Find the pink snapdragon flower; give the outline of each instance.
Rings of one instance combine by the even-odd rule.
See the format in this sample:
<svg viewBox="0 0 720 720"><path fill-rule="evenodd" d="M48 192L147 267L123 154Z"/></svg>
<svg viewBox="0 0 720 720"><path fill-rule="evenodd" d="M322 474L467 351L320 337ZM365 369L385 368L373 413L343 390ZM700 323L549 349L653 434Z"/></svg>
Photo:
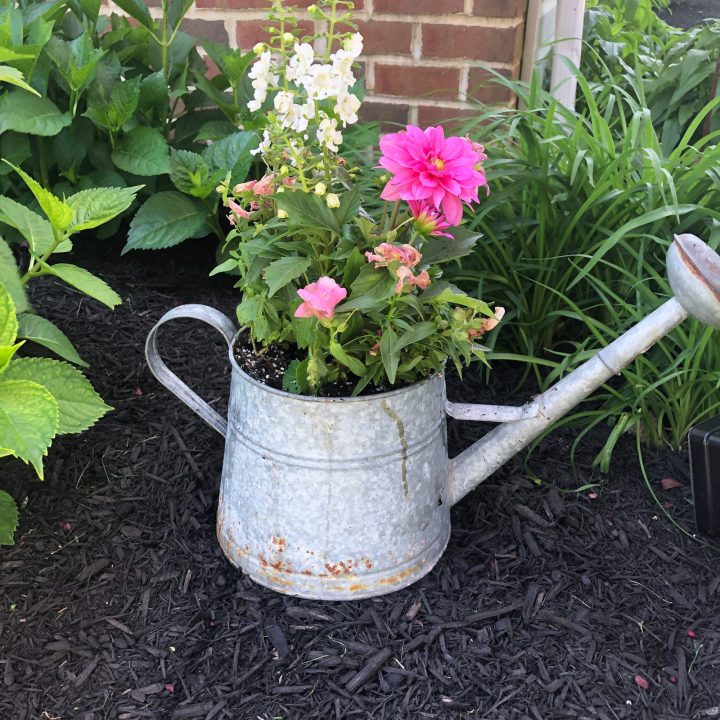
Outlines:
<svg viewBox="0 0 720 720"><path fill-rule="evenodd" d="M483 319L479 328L470 329L468 332L468 338L472 340L483 335L496 327L505 315L506 311L504 307L496 306L494 309L495 318L485 318Z"/></svg>
<svg viewBox="0 0 720 720"><path fill-rule="evenodd" d="M415 227L418 232L424 235L443 236L453 239L451 233L441 232L451 226L444 214L439 211L427 201L409 201L408 203L415 219Z"/></svg>
<svg viewBox="0 0 720 720"><path fill-rule="evenodd" d="M421 253L415 248L406 244L398 246L387 243L382 243L374 249L374 253L369 251L365 253L367 260L375 263L375 268L386 267L392 262L397 261L402 265L408 267L413 267L417 265L422 257Z"/></svg>
<svg viewBox="0 0 720 720"><path fill-rule="evenodd" d="M382 154L379 164L395 176L386 185L381 195L384 200L428 201L438 210L442 211L451 225L460 224L462 217L462 203L479 202L477 188L488 185L484 173L474 168L484 159L467 138L454 137L446 138L442 126L428 128L424 131L415 126L408 125L405 131L386 135L379 141Z"/></svg>
<svg viewBox="0 0 720 720"><path fill-rule="evenodd" d="M397 278L397 282L395 286L395 291L398 295L402 293L405 286L416 286L422 290L426 289L431 284L430 276L426 270L422 271L416 276L408 266L400 266L394 271Z"/></svg>
<svg viewBox="0 0 720 720"><path fill-rule="evenodd" d="M323 275L317 282L308 284L305 288L299 289L296 293L305 301L296 309L295 316L300 318L315 317L319 319L331 319L334 315L336 305L347 296L347 290L343 288L332 278Z"/></svg>
<svg viewBox="0 0 720 720"><path fill-rule="evenodd" d="M232 200L229 197L226 201L227 206L232 212L228 215L228 219L231 225L235 226L236 220L236 216L243 219L247 219L250 217L250 213L242 208L239 204Z"/></svg>

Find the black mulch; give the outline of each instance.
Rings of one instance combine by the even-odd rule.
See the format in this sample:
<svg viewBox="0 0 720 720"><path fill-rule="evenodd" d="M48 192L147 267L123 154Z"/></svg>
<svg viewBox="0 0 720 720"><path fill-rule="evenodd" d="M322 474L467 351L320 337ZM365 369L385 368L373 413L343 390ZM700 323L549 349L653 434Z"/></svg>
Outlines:
<svg viewBox="0 0 720 720"><path fill-rule="evenodd" d="M674 0L671 4L669 10L661 12L660 15L665 21L675 26L685 28L689 28L701 22L706 19L716 19L720 18L720 2L717 0Z"/></svg>
<svg viewBox="0 0 720 720"><path fill-rule="evenodd" d="M427 577L406 590L373 600L342 603L302 601L266 590L246 578L223 558L214 538L214 522L223 440L152 380L142 358L146 332L165 310L180 302L203 301L232 313L234 298L227 282L205 279L210 256L136 255L119 262L114 250L85 263L110 280L126 301L114 314L52 281L35 291L36 304L63 325L92 365L91 378L115 411L84 436L60 438L47 461L47 480L41 485L18 462L2 461L0 483L24 504L17 546L0 550L0 716L3 720L198 719L479 718L495 720L720 718L720 562L716 553L676 531L644 486L631 438L621 443L611 476L602 479L589 465L601 437L580 445L576 475L569 461L573 433L555 432L531 458L531 468L543 484L534 484L519 457L453 509L453 535L444 557ZM161 338L171 365L222 411L228 376L220 340L201 324L176 323ZM647 466L655 492L681 525L693 527L685 455L650 454ZM462 388L463 399L494 400L511 397L515 374L500 367L489 389L470 372ZM483 428L451 424L450 435L453 453L468 445ZM685 487L664 492L657 484L669 476ZM599 486L568 493L591 482Z"/></svg>

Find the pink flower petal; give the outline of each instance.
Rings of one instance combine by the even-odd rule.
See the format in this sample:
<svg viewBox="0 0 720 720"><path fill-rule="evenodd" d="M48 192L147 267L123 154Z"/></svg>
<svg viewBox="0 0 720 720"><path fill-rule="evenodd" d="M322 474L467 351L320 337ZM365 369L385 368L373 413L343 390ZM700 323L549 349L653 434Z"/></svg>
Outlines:
<svg viewBox="0 0 720 720"><path fill-rule="evenodd" d="M639 675L636 675L634 679L636 684L640 687L644 689L648 689L649 687L649 681L642 676L638 674Z"/></svg>

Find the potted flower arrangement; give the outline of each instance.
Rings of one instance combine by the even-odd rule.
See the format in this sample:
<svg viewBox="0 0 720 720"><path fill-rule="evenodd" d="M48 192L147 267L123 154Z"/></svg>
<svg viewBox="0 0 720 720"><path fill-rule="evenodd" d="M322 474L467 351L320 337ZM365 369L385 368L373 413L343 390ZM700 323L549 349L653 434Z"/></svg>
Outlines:
<svg viewBox="0 0 720 720"><path fill-rule="evenodd" d="M267 170L259 180L218 186L233 227L224 246L226 260L213 272L234 272L242 298L236 312L241 331L216 311L198 305L172 309L158 324L179 316L197 317L216 326L227 338L233 370L228 423L169 372L158 356L155 329L148 339L148 362L157 376L226 437L225 462L218 515L218 537L228 557L261 583L300 596L334 598L370 596L405 586L427 572L441 554L449 537L448 464L446 448L444 368L448 359L460 370L474 359L485 360L485 348L477 342L498 324L505 311L465 294L442 278L442 266L470 253L479 237L460 227L464 206L472 207L487 190L482 146L465 137L448 137L442 127L413 127L381 137L379 167L353 168L341 154L344 131L358 121L360 85L353 74L364 43L352 24L351 2L325 0L307 10L325 29L321 36L299 37L294 14L273 0L269 41L255 47L257 58L250 72L254 94L249 109L267 111L267 125L256 152Z"/></svg>
<svg viewBox="0 0 720 720"><path fill-rule="evenodd" d="M340 153L344 130L358 121L359 85L353 71L364 44L360 34L351 30L350 2L331 0L308 9L312 17L327 24L322 37L295 37L295 18L276 0L270 18L276 22L270 42L255 47L258 57L250 73L255 94L250 109L267 108L268 123L257 151L268 170L261 180L219 187L233 227L224 246L230 257L218 270L238 272L242 299L236 314L246 332L236 349L242 369L261 381L297 393L347 395L393 389L440 372L449 358L459 370L474 358L485 358L477 341L497 324L504 311L467 296L442 278L442 265L468 254L479 237L460 228L464 206L479 202L479 190L488 188L482 165L485 155L482 146L464 137L446 137L443 127L411 127L380 139L382 173L350 167Z"/></svg>

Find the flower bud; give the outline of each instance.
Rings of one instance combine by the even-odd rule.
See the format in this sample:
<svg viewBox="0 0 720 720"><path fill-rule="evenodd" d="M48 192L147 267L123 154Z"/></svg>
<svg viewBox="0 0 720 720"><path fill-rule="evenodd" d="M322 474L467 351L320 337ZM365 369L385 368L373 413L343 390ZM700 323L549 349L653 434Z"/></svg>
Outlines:
<svg viewBox="0 0 720 720"><path fill-rule="evenodd" d="M222 194L225 190L225 187L222 185L218 185L215 189L217 193L218 193Z"/></svg>
<svg viewBox="0 0 720 720"><path fill-rule="evenodd" d="M326 184L324 182L320 182L315 186L314 190L315 194L321 196L326 194L327 188Z"/></svg>
<svg viewBox="0 0 720 720"><path fill-rule="evenodd" d="M288 175L289 171L288 166L286 165L282 165L280 169L280 174L281 176L285 176Z"/></svg>
<svg viewBox="0 0 720 720"><path fill-rule="evenodd" d="M262 42L258 42L253 48L253 52L258 55L262 54L266 49L266 44Z"/></svg>
<svg viewBox="0 0 720 720"><path fill-rule="evenodd" d="M285 219L288 217L288 213L284 210L282 209L278 209L277 213L277 217L281 219Z"/></svg>
<svg viewBox="0 0 720 720"><path fill-rule="evenodd" d="M340 205L340 199L338 195L334 193L329 193L326 197L326 203L329 208L338 208Z"/></svg>
<svg viewBox="0 0 720 720"><path fill-rule="evenodd" d="M295 38L292 33L288 32L285 32L283 36L283 41L286 43L293 43L295 42Z"/></svg>
<svg viewBox="0 0 720 720"><path fill-rule="evenodd" d="M397 237L397 231L395 230L389 230L386 237L387 238L387 242L391 243L395 241Z"/></svg>
<svg viewBox="0 0 720 720"><path fill-rule="evenodd" d="M318 8L317 7L315 4L311 4L307 9L308 13L312 14L312 13L316 12Z"/></svg>

